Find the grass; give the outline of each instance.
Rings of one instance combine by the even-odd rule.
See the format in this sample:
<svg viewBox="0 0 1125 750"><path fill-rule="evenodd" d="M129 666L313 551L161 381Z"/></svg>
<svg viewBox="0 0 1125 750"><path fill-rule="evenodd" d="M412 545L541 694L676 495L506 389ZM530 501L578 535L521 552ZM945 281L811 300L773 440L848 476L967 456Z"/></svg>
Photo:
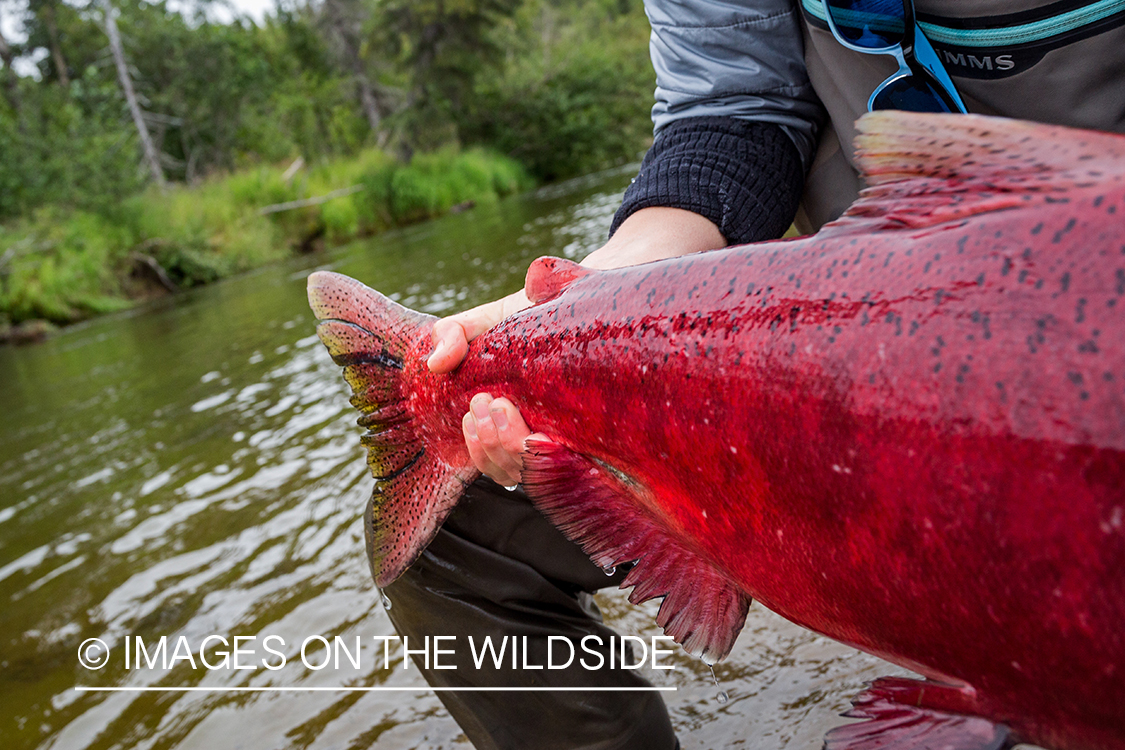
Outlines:
<svg viewBox="0 0 1125 750"><path fill-rule="evenodd" d="M285 166L262 166L161 192L154 190L132 197L107 214L46 208L0 228L0 328L38 318L63 325L126 307L151 294L157 284L151 258L176 288L208 283L315 247L320 243L338 244L437 216L464 202L486 203L531 187L532 180L518 162L485 150L446 148L430 154L419 154L406 166L380 150L370 149L348 158L315 165L285 179ZM318 204L262 215L262 207L320 196L357 186L356 191Z"/></svg>

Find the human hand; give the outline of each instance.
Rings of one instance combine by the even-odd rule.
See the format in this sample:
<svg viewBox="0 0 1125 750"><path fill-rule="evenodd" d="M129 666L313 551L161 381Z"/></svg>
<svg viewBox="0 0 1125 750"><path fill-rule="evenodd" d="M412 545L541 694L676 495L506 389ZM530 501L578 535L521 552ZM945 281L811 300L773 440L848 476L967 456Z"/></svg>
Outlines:
<svg viewBox="0 0 1125 750"><path fill-rule="evenodd" d="M487 393L479 393L470 401L470 411L462 418L463 433L470 456L475 466L487 476L503 486L511 488L520 483L522 468L522 455L526 438L532 434L515 405L506 398L495 398Z"/></svg>
<svg viewBox="0 0 1125 750"><path fill-rule="evenodd" d="M439 320L435 324L431 334L434 349L427 360L428 369L435 374L447 373L457 368L468 352L469 342L494 326L502 320L532 305L522 289L503 298Z"/></svg>
<svg viewBox="0 0 1125 750"><path fill-rule="evenodd" d="M682 209L654 207L639 210L628 218L608 242L585 259L583 265L600 269L617 268L725 246L726 242L716 226L704 217ZM467 449L476 468L503 486L513 486L521 481L523 442L531 433L515 405L506 398L493 398L489 393L480 393L473 397L462 424ZM451 372L464 360L471 341L507 317L531 305L526 294L521 290L504 298L437 321L432 332L434 349L427 361L428 368L435 374Z"/></svg>

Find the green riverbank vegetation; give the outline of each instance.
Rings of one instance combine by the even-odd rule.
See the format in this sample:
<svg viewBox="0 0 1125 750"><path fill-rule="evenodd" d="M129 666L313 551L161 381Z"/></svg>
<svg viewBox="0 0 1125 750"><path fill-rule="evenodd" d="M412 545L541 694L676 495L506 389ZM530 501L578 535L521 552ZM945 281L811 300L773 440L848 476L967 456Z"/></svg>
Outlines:
<svg viewBox="0 0 1125 750"><path fill-rule="evenodd" d="M37 335L49 323L67 324L281 259L497 199L540 182L564 178L636 158L650 137L649 109L654 78L647 57L648 27L639 0L320 0L304 3L282 0L260 25L239 17L227 24L210 21L206 4L181 13L164 2L106 0L81 5L51 0L0 0L0 14L16 17L24 39L0 39L0 335Z"/></svg>

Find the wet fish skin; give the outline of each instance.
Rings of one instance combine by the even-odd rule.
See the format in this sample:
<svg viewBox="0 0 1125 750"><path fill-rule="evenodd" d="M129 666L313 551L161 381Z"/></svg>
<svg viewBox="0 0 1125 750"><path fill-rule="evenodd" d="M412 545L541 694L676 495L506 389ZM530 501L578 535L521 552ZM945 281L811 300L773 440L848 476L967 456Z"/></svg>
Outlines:
<svg viewBox="0 0 1125 750"><path fill-rule="evenodd" d="M637 600L665 595L660 622L691 650L725 656L752 596L787 619L921 673L929 682L883 680L856 704L865 729L832 733L828 747L855 750L889 738L905 748L954 737L965 748L1001 747L1016 738L1060 750L1125 747L1125 322L1125 144L1117 137L984 118L884 115L864 120L863 163L876 187L839 222L810 238L736 248L596 274L556 259L540 259L528 273L528 294L540 303L475 339L463 367L448 377L424 370L432 318L389 307L376 294L338 276L310 276L310 300L322 322L320 333L356 390L379 483L367 526L377 582L392 580L417 556L474 473L460 438L459 417L478 390L512 398L531 427L552 439L528 447L524 485L540 507L604 567L638 559L627 581ZM912 718L913 740L899 725Z"/></svg>

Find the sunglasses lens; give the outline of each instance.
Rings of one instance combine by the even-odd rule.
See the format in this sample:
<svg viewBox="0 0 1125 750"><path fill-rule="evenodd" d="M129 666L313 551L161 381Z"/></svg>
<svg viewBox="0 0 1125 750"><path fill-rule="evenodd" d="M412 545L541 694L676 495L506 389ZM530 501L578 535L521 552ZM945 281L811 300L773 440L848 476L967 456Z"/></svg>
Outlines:
<svg viewBox="0 0 1125 750"><path fill-rule="evenodd" d="M866 49L880 49L894 46L902 43L905 31L903 0L828 0L827 6L839 34L852 45Z"/></svg>
<svg viewBox="0 0 1125 750"><path fill-rule="evenodd" d="M872 102L872 109L877 110L891 109L918 112L956 112L960 111L941 87L933 84L916 75L908 75L890 82L876 93Z"/></svg>

